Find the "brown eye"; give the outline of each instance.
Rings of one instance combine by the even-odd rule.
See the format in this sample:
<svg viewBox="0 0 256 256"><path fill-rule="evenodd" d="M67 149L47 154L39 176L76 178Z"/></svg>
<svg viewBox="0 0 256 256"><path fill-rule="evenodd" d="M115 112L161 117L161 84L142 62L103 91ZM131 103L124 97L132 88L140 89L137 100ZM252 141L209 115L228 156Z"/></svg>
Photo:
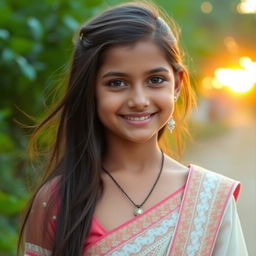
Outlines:
<svg viewBox="0 0 256 256"><path fill-rule="evenodd" d="M115 79L117 80L112 80L107 83L107 86L111 87L116 88L122 87L126 85L124 81L122 80Z"/></svg>
<svg viewBox="0 0 256 256"><path fill-rule="evenodd" d="M162 77L156 76L153 77L151 77L149 81L150 84L160 84L164 82L165 81L167 80Z"/></svg>

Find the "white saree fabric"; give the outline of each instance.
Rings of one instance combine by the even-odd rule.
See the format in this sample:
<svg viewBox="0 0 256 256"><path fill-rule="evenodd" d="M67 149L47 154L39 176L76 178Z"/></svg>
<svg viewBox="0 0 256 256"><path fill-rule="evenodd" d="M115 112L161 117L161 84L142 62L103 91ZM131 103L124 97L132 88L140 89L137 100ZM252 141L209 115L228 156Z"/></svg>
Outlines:
<svg viewBox="0 0 256 256"><path fill-rule="evenodd" d="M228 204L217 238L213 252L212 256L248 256L248 254L243 234L239 218L236 207L236 203L234 199L234 197L231 197Z"/></svg>

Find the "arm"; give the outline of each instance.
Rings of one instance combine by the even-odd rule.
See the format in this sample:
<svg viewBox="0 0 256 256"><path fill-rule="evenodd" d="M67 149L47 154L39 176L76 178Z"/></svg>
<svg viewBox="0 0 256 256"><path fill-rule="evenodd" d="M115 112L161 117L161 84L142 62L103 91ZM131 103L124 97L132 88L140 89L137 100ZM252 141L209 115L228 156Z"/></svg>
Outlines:
<svg viewBox="0 0 256 256"><path fill-rule="evenodd" d="M235 200L233 196L230 199L220 228L212 255L215 256L248 256L248 254L241 227L239 217L237 212Z"/></svg>
<svg viewBox="0 0 256 256"><path fill-rule="evenodd" d="M35 198L26 224L25 231L25 256L50 256L53 245L54 233L56 217L53 213L57 211L53 210L50 210L49 206L51 201L51 187L48 182L48 184L46 184L40 189Z"/></svg>

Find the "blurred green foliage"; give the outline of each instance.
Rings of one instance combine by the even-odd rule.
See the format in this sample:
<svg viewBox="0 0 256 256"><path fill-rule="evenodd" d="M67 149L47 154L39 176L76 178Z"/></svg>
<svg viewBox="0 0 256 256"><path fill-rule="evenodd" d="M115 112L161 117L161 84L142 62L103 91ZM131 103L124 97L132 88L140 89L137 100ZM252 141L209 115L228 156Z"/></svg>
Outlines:
<svg viewBox="0 0 256 256"><path fill-rule="evenodd" d="M72 39L74 31L78 29L80 23L89 18L97 9L102 4L100 0L96 1L70 1L42 0L38 1L20 0L1 0L0 5L0 68L1 72L0 97L0 162L1 166L0 179L0 255L15 255L17 240L18 214L22 211L29 196L29 191L34 177L38 175L29 162L26 149L30 130L21 128L17 123L30 125L34 123L21 112L23 111L36 118L40 117L46 104L44 94L50 91L56 79L54 73L57 69L62 71L72 51Z"/></svg>
<svg viewBox="0 0 256 256"><path fill-rule="evenodd" d="M37 171L33 169L29 161L26 149L31 130L22 128L18 123L30 125L34 122L21 112L27 113L36 119L40 119L47 104L46 96L54 88L67 67L68 60L72 52L72 38L79 25L93 15L111 5L122 1L84 0L71 1L67 0L0 0L0 98L0 221L0 255L10 256L15 255L16 244L17 240L18 214L24 209L25 203L30 193L30 186L38 175ZM176 19L182 30L182 44L192 57L196 56L196 61L187 60L195 77L199 74L197 70L201 60L212 55L220 43L221 36L226 33L233 21L237 20L237 15L233 11L236 1L213 1L215 10L212 14L203 14L200 10L201 1L172 1L158 0L157 2ZM248 22L244 24L248 27Z"/></svg>

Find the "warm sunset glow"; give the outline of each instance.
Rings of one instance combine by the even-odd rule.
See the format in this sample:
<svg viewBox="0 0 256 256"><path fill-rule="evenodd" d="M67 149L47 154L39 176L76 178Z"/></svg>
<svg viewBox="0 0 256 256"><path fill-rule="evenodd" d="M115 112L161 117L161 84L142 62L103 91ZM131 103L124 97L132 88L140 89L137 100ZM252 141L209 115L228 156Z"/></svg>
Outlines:
<svg viewBox="0 0 256 256"><path fill-rule="evenodd" d="M215 76L210 80L209 76L203 80L203 85L205 89L209 89L210 87L216 89L221 89L227 87L229 88L233 91L237 93L244 93L250 91L256 83L256 62L254 62L248 57L243 57L239 59L239 63L241 68L219 68L215 70Z"/></svg>
<svg viewBox="0 0 256 256"><path fill-rule="evenodd" d="M237 8L238 12L243 14L256 13L256 0L241 0L241 2L242 3L238 4Z"/></svg>
<svg viewBox="0 0 256 256"><path fill-rule="evenodd" d="M253 77L250 74L248 77L248 73L246 70L232 69L225 69L221 68L223 69L217 69L215 72L215 76L220 86L222 85L230 87L232 90L239 93L240 92L242 93L247 91L251 89L254 83Z"/></svg>
<svg viewBox="0 0 256 256"><path fill-rule="evenodd" d="M239 46L235 39L236 38L230 37L232 36L228 36L224 38L224 44L227 49L230 53L234 53L238 52L239 48Z"/></svg>

